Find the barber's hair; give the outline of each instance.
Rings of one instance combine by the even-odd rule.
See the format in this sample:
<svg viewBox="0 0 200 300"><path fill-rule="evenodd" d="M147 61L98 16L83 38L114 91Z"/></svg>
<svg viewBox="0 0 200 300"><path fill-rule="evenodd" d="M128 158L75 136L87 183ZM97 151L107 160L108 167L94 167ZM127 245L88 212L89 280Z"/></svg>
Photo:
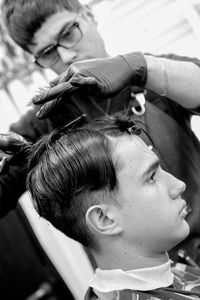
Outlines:
<svg viewBox="0 0 200 300"><path fill-rule="evenodd" d="M118 166L118 162L114 161L112 156L113 144L110 137L115 137L130 133L129 129L134 127L135 123L128 119L115 116L105 119L99 120L76 130L71 130L63 128L45 136L41 139L33 146L32 153L29 159L29 173L27 179L27 187L32 197L39 215L51 222L55 227L70 237L78 241L87 247L99 250L99 245L86 225L85 216L89 207L110 201L120 206L123 205L117 197L117 186L116 173Z"/></svg>
<svg viewBox="0 0 200 300"><path fill-rule="evenodd" d="M5 24L10 35L15 42L22 48L27 51L29 51L27 46L31 45L33 40L34 35L41 27L48 17L55 13L63 10L67 10L73 12L78 12L82 6L78 0L3 0L1 6L2 14Z"/></svg>

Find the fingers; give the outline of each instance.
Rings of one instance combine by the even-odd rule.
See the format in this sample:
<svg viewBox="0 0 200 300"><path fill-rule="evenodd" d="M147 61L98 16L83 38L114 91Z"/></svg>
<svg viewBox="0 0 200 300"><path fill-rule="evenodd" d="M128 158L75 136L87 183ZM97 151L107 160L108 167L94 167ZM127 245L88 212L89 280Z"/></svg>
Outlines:
<svg viewBox="0 0 200 300"><path fill-rule="evenodd" d="M46 103L43 104L39 110L36 115L39 119L44 119L54 114L60 103L60 101L63 101L61 95L67 93L72 93L80 87L85 87L88 91L93 91L93 90L97 92L99 91L99 84L97 80L95 78L91 77L73 77L73 81L72 78L70 81L71 85L71 89L69 90L68 88L69 86L67 82L67 89L65 89L65 83L59 84L57 87L51 88L52 93L51 96L47 96L44 100ZM53 95L59 95L61 96L56 99L52 100L49 99L56 97ZM43 100L38 102L35 104L43 103ZM63 91L59 93L58 91ZM57 91L54 90L57 88Z"/></svg>
<svg viewBox="0 0 200 300"><path fill-rule="evenodd" d="M84 89L87 93L100 99L104 99L109 97L111 94L110 90L106 83L104 81L91 76L86 77L80 76L73 76L70 82L73 86Z"/></svg>
<svg viewBox="0 0 200 300"><path fill-rule="evenodd" d="M92 77L75 76L73 76L70 81L70 83L74 86L79 87L83 86L81 87L98 87L99 85L99 83L96 78Z"/></svg>
<svg viewBox="0 0 200 300"><path fill-rule="evenodd" d="M31 101L32 101L32 103L36 105L43 104L52 100L60 97L64 94L73 94L74 91L78 89L70 84L70 82L64 82L57 85L58 86L51 87L41 90L41 92L37 95L34 96Z"/></svg>
<svg viewBox="0 0 200 300"><path fill-rule="evenodd" d="M10 134L0 134L0 148L3 150L7 150L8 146L9 148L10 142Z"/></svg>
<svg viewBox="0 0 200 300"><path fill-rule="evenodd" d="M14 132L11 132L7 134L0 134L0 150L1 150L7 153L13 152L17 151L18 145L20 145L27 142L26 141L21 135L20 135Z"/></svg>
<svg viewBox="0 0 200 300"><path fill-rule="evenodd" d="M70 66L67 70L56 77L55 79L51 80L50 85L50 87L54 87L61 83L69 81L70 79L74 74L73 67Z"/></svg>
<svg viewBox="0 0 200 300"><path fill-rule="evenodd" d="M38 119L43 119L52 115L59 105L59 104L61 100L61 98L59 98L48 102L43 105L42 106L39 111L38 111L36 115Z"/></svg>
<svg viewBox="0 0 200 300"><path fill-rule="evenodd" d="M50 81L50 87L54 87L54 86L58 85L61 77L61 75L58 76L54 79Z"/></svg>

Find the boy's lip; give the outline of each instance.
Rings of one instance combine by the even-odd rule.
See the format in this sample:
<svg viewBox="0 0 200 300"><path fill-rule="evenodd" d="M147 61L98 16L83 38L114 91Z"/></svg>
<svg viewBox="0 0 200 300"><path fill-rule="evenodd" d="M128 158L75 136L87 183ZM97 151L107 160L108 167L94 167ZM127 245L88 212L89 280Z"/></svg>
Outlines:
<svg viewBox="0 0 200 300"><path fill-rule="evenodd" d="M182 200L182 204L180 210L179 211L179 215L185 208L187 211L187 204L185 200Z"/></svg>

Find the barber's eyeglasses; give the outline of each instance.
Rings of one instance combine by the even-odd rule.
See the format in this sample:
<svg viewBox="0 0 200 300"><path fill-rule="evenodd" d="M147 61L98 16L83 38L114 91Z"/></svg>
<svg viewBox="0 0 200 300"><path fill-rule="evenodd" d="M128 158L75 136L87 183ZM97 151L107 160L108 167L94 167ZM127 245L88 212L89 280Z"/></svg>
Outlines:
<svg viewBox="0 0 200 300"><path fill-rule="evenodd" d="M66 49L69 49L73 47L80 41L82 37L82 33L78 23L77 20L78 15L75 20L70 24L67 25L62 32L58 38L58 39L56 43L57 44L51 45L45 49L37 56L35 58L34 62L38 65L43 68L51 68L60 58L59 54L57 50L57 47L62 47Z"/></svg>

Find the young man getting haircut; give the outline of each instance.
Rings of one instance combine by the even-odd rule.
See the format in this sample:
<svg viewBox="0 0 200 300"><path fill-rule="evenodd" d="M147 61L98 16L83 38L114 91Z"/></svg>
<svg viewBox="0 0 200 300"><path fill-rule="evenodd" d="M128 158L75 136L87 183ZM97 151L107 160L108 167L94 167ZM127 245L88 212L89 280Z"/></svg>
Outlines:
<svg viewBox="0 0 200 300"><path fill-rule="evenodd" d="M97 263L98 268L90 282L90 287L85 299L97 299L102 300L117 299L121 300L130 299L150 299L154 300L193 299L200 298L200 270L180 265L171 267L167 251L189 235L189 226L185 219L187 214L186 203L182 196L186 187L185 183L162 169L158 157L153 150L150 141L146 138L147 144L139 137L144 130L133 118L113 116L87 127L75 130L66 128L56 131L44 137L33 146L29 160L29 173L27 179L27 185L39 214L51 222L57 228L70 237L80 242L91 251Z"/></svg>
<svg viewBox="0 0 200 300"><path fill-rule="evenodd" d="M2 12L5 23L11 36L17 44L34 56L36 62L40 67L49 68L61 75L51 83L56 86L41 96L44 102L49 99L45 98L46 93L52 99L58 96L65 95L57 100L43 106L35 99L35 106L15 124L11 125L11 130L29 141L34 142L44 134L56 127L65 125L83 114L87 114L88 121L101 116L129 109L140 120L145 123L148 131L153 137L163 167L177 177L187 183L189 189L183 194L192 212L187 216L191 227L191 235L182 247L190 252L194 259L198 260L200 240L200 187L199 183L200 171L200 143L193 133L190 126L190 119L193 113L199 113L197 108L200 104L200 87L199 82L200 76L199 61L195 59L184 58L186 61L176 61L184 59L172 55L165 59L137 53L109 58L103 41L97 29L96 22L90 9L86 6L82 5L76 0L3 0L2 5ZM25 190L25 181L26 175L20 165L10 165L6 159L7 167L2 170L0 177L0 217L4 216L10 209L15 207L18 198ZM102 73L106 84L113 78L112 85L106 85L107 88L103 93L104 99L100 101L95 89L77 89L78 80L84 76L88 77L88 71L90 75L89 83L100 80ZM138 101L137 93L145 88L153 90L156 94L145 90L146 106L142 97L142 111L137 107ZM0 148L9 150L9 135L0 137ZM45 116L50 118L40 120ZM97 58L101 60L89 61ZM69 78L73 85L68 82ZM39 119L35 116L36 112Z"/></svg>

